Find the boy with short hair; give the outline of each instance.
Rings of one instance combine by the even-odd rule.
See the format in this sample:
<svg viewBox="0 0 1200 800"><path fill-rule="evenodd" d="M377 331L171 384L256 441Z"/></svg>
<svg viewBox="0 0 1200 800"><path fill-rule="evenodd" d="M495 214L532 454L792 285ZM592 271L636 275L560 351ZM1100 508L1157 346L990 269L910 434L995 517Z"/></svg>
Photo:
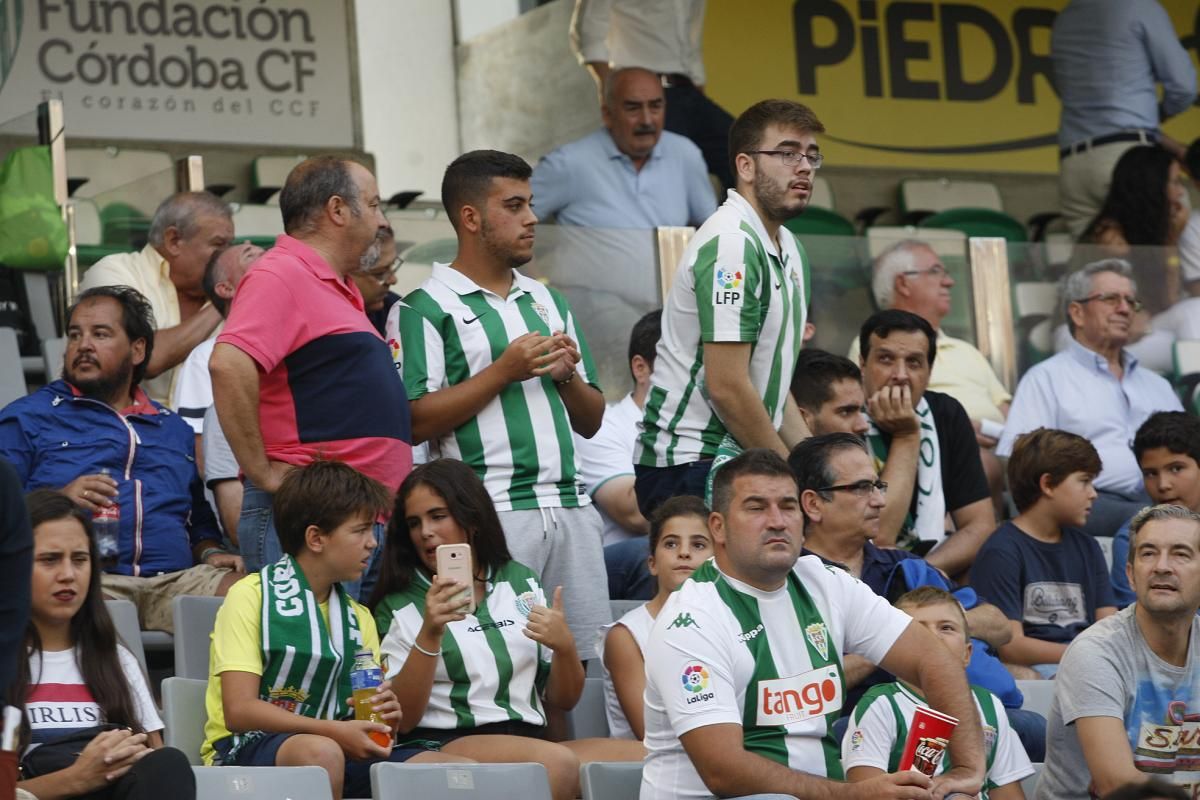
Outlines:
<svg viewBox="0 0 1200 800"><path fill-rule="evenodd" d="M205 765L272 766L320 765L328 771L334 798L370 796L369 765L378 760L460 760L415 749L388 749L371 740L373 731L392 737L402 715L395 694L384 685L371 701L385 723L353 720L350 677L357 650L367 649L379 660L380 639L370 610L351 599L340 583L360 578L376 545L372 527L378 514L389 507L390 495L382 485L343 463L318 461L288 473L274 497L273 514L284 557L233 585L217 616L212 639L206 706L208 717L201 755Z"/></svg>
<svg viewBox="0 0 1200 800"><path fill-rule="evenodd" d="M916 708L928 705L921 692L910 684L899 681L874 686L860 700L850 718L850 724L842 741L842 759L847 781L854 782L866 780L882 772L896 772ZM1011 729L1002 703L995 695L980 686L971 686L984 733L987 770L980 800L1003 800L1020 797L1020 781L1035 772L1015 732ZM963 608L953 595L939 588L927 586L908 592L897 599L895 605L931 631L967 667L972 649ZM946 769L944 758L938 768L939 773Z"/></svg>
<svg viewBox="0 0 1200 800"><path fill-rule="evenodd" d="M1154 503L1179 505L1200 513L1200 419L1186 412L1165 411L1152 414L1137 431L1132 447L1142 473L1145 489ZM1129 549L1131 521L1127 521L1117 532L1113 540L1111 576L1117 606L1122 608L1134 602L1136 598L1126 573L1126 565Z"/></svg>
<svg viewBox="0 0 1200 800"><path fill-rule="evenodd" d="M998 649L1004 662L1035 667L1046 677L1052 675L1068 644L1093 622L1115 613L1115 601L1105 559L1096 540L1081 531L1097 495L1092 482L1103 466L1095 448L1083 437L1060 430L1039 428L1018 437L1007 466L1010 491L1020 514L999 527L982 547L971 574L971 585L1005 613L1013 629L1013 640Z"/></svg>

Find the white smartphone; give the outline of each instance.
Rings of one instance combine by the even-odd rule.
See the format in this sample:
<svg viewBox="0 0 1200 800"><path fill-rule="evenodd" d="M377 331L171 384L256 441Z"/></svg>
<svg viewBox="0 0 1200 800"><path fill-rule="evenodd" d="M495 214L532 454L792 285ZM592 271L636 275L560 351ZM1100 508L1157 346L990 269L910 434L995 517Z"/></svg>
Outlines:
<svg viewBox="0 0 1200 800"><path fill-rule="evenodd" d="M436 553L437 572L440 577L454 579L467 588L454 597L464 599L467 604L467 613L474 613L475 609L474 584L471 549L469 544L447 544L438 546Z"/></svg>

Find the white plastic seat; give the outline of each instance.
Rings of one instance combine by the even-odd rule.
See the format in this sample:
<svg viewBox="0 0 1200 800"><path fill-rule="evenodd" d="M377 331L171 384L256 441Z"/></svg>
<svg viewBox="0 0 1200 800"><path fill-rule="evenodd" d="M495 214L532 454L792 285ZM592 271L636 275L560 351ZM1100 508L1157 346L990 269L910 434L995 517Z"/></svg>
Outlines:
<svg viewBox="0 0 1200 800"><path fill-rule="evenodd" d="M1054 697L1055 685L1054 680L1016 680L1017 687L1025 697L1021 709L1034 711L1049 719L1050 709Z"/></svg>
<svg viewBox="0 0 1200 800"><path fill-rule="evenodd" d="M205 702L207 681L176 677L168 677L161 683L165 745L181 750L195 767L201 765L200 753L204 740L204 730L207 717Z"/></svg>
<svg viewBox="0 0 1200 800"><path fill-rule="evenodd" d="M205 681L208 677L211 634L213 630L217 613L223 602L223 598L192 595L181 595L174 598L172 603L174 626L173 646L175 658L175 676Z"/></svg>
<svg viewBox="0 0 1200 800"><path fill-rule="evenodd" d="M577 704L567 715L573 739L596 738L607 738L610 734L606 713L602 678L586 677L584 684L584 688Z"/></svg>
<svg viewBox="0 0 1200 800"><path fill-rule="evenodd" d="M28 391L25 378L25 372L20 354L17 330L3 326L0 330L0 409L15 400L25 396Z"/></svg>
<svg viewBox="0 0 1200 800"><path fill-rule="evenodd" d="M582 800L625 800L637 797L640 790L643 762L592 762L581 765L581 778Z"/></svg>
<svg viewBox="0 0 1200 800"><path fill-rule="evenodd" d="M328 775L323 768L316 766L284 767L236 767L232 766L210 767L194 766L197 797L201 800L332 800L332 792Z"/></svg>
<svg viewBox="0 0 1200 800"><path fill-rule="evenodd" d="M492 800L496 798L520 798L524 800L551 800L548 775L544 766L538 763L493 764L489 763L421 764L381 762L371 765L372 800Z"/></svg>
<svg viewBox="0 0 1200 800"><path fill-rule="evenodd" d="M983 208L999 211L1004 211L998 187L992 182L939 178L937 179L904 179L900 185L901 205L907 211L923 211L936 212L956 208Z"/></svg>

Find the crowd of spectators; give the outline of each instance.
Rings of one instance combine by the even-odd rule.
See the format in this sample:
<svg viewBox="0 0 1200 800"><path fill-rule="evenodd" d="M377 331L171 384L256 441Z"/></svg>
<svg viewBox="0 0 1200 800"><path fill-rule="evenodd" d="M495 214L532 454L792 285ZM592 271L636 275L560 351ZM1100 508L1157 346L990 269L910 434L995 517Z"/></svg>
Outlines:
<svg viewBox="0 0 1200 800"><path fill-rule="evenodd" d="M172 631L171 599L181 594L224 597L213 627L202 758L207 766L321 765L335 798L367 796L372 762L540 762L556 800L579 796L581 763L643 760L641 798L939 798L954 794L1020 800L1021 783L1045 763L1037 797L1084 799L1138 784L1169 797L1150 777L1196 789L1194 695L1200 679L1200 423L1153 367L1163 331L1200 285L1183 253L1200 217L1188 215L1180 148L1156 135L1158 122L1094 126L1093 89L1073 91L1072 44L1094 27L1135 24L1107 3L1074 0L1054 27L1063 117L1064 200L1081 235L1110 255L1075 268L1062 284L1063 346L1007 391L975 344L944 332L954 280L934 248L913 238L891 245L871 264L875 311L862 321L848 358L804 346L815 289L806 249L784 225L810 203L825 127L809 106L764 99L733 119L704 96L696 18L612 0L579 3L571 34L579 56L598 79L604 127L529 164L514 154L479 149L447 165L440 194L457 239L457 255L402 299L390 291L400 263L373 174L359 163L330 155L303 160L289 175L278 202L285 232L268 251L237 240L229 207L208 193L177 193L158 207L145 249L97 262L68 311L62 377L0 409L0 562L6 575L0 683L23 710L21 790L39 798L151 796L168 783L186 799L196 791L183 754L164 746L153 686L116 634L104 598L132 599L144 630ZM662 306L631 325L626 356L632 391L606 407L583 320L558 288L526 275L541 213L569 226L627 228L697 225ZM958 720L930 774L898 769L904 742L922 706ZM570 739L563 732L592 660L600 662L610 738ZM362 720L350 703L352 670L372 661L383 677ZM1164 115L1176 112L1190 74L1164 54ZM1024 707L1017 679L1056 682L1047 718ZM1124 258L1135 244L1164 247L1164 263L1141 275ZM1162 35L1157 3L1133 0L1151 41ZM447 574L443 552L467 559L466 578ZM609 600L645 601L613 621Z"/></svg>

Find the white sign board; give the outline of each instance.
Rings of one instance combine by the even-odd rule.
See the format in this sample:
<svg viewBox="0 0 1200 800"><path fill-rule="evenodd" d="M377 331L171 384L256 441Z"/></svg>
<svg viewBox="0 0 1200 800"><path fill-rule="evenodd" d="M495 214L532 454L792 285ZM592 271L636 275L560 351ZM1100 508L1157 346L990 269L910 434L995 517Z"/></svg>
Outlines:
<svg viewBox="0 0 1200 800"><path fill-rule="evenodd" d="M349 32L347 26L347 0L0 0L0 121L31 112L43 99L62 98L69 135L102 138L177 140L220 143L347 147L354 145Z"/></svg>

